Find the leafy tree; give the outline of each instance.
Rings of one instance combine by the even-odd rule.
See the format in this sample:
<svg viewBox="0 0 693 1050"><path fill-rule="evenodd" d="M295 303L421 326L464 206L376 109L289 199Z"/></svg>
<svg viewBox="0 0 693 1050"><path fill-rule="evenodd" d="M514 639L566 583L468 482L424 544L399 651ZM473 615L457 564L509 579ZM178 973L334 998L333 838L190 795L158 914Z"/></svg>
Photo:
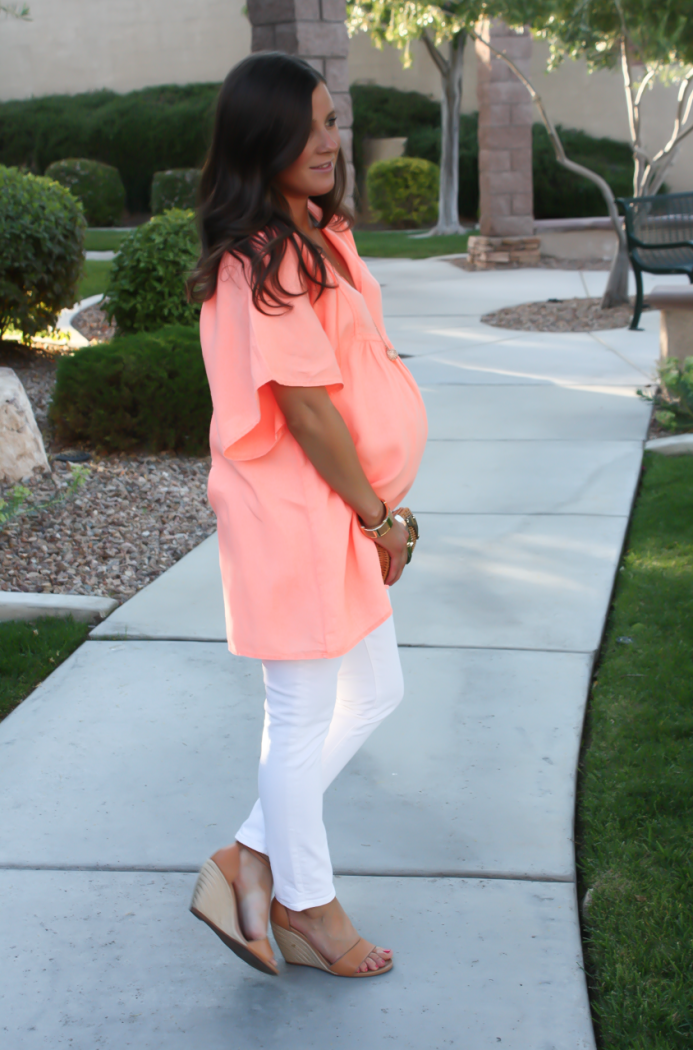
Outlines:
<svg viewBox="0 0 693 1050"><path fill-rule="evenodd" d="M402 50L405 69L411 65L411 41L421 39L441 76L441 150L438 221L433 233L442 235L461 232L458 211L459 151L459 117L462 95L463 54L468 33L488 5L481 0L452 0L438 5L412 0L397 3L390 0L349 0L347 24L351 36L358 31L368 32L379 50L386 42Z"/></svg>
<svg viewBox="0 0 693 1050"><path fill-rule="evenodd" d="M693 131L693 20L690 16L690 0L500 0L496 3L466 0L429 4L414 0L354 0L348 5L350 33L360 30L369 32L377 47L387 42L403 50L405 66L409 65L411 40L422 39L441 74L443 124L439 220L435 233L456 228L457 122L450 115L458 113L461 96L462 53L467 35L479 41L478 23L481 17L502 17L511 26L531 25L534 35L546 39L551 47L549 68L556 68L565 57L585 58L591 70L621 67L634 157L634 197L658 192L683 140ZM612 189L599 174L570 160L538 92L508 57L483 41L514 70L536 103L560 164L597 185L605 199L619 242L602 304L608 308L627 301L628 263L626 243ZM647 90L657 79L678 82L679 88L670 136L658 150L648 153L641 139L641 114ZM445 43L450 57L446 58L441 49Z"/></svg>
<svg viewBox="0 0 693 1050"><path fill-rule="evenodd" d="M556 68L565 57L584 58L590 70L621 68L628 114L634 163L633 196L654 195L661 187L667 170L674 161L681 143L693 130L693 21L689 16L689 0L563 0L507 0L505 19L515 25L530 24L535 35L546 39L550 45L549 69ZM541 99L533 86L509 58L485 42L495 54L507 63L525 85L538 108L554 147L557 160L568 169L585 176L599 186L606 201L619 244L602 302L603 307L608 308L628 301L628 261L626 241L611 188L598 174L569 160ZM648 153L643 146L641 134L641 112L646 91L657 79L678 82L679 88L671 135L656 152ZM469 35L481 39L472 28Z"/></svg>
<svg viewBox="0 0 693 1050"><path fill-rule="evenodd" d="M532 0L530 6L534 33L549 41L551 48L549 68L555 68L567 57L586 59L589 69L621 69L635 166L633 196L655 194L661 187L667 170L675 159L681 143L693 130L693 11L689 0L585 0L578 4L571 0ZM642 143L641 117L648 90L658 80L678 84L678 96L669 136L659 149L648 152Z"/></svg>

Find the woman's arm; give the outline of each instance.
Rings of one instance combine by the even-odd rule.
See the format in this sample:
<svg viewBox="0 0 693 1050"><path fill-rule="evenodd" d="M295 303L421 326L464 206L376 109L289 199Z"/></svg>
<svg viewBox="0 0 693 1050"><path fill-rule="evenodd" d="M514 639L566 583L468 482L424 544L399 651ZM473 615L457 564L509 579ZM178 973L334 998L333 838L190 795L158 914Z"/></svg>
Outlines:
<svg viewBox="0 0 693 1050"><path fill-rule="evenodd" d="M382 502L368 481L359 460L353 440L341 415L332 402L324 387L290 387L271 382L271 387L279 406L287 421L287 427L317 471L324 479L358 515L366 526L375 526L383 519ZM406 564L408 532L404 525L395 520L394 527L377 542L387 549L391 557L391 564L386 583L390 585L398 580Z"/></svg>

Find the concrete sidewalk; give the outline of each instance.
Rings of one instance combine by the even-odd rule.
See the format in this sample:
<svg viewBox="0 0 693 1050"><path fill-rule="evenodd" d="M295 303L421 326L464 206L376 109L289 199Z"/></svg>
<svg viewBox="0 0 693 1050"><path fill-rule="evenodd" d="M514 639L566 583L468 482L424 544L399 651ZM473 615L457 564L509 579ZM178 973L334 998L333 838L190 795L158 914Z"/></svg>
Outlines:
<svg viewBox="0 0 693 1050"><path fill-rule="evenodd" d="M575 773L585 701L638 475L650 409L634 394L651 376L658 353L657 314L644 314L645 331L562 335L509 332L480 324L482 312L523 301L598 294L607 274L540 270L470 274L439 260L378 260L369 264L383 285L388 330L423 389L430 417L430 440L420 477L407 501L418 515L423 535L413 562L392 594L407 686L405 702L329 789L324 807L341 898L364 935L394 947L397 968L377 981L349 982L292 966L276 982L244 966L186 912L196 869L214 849L229 839L253 802L263 705L260 666L226 652L215 536L96 627L88 641L0 726L4 759L0 772L0 882L6 903L0 933L14 963L1 991L0 1023L12 1050L39 1048L171 1050L345 1047L391 1039L404 1049L592 1050L594 1044L581 957L572 841Z"/></svg>

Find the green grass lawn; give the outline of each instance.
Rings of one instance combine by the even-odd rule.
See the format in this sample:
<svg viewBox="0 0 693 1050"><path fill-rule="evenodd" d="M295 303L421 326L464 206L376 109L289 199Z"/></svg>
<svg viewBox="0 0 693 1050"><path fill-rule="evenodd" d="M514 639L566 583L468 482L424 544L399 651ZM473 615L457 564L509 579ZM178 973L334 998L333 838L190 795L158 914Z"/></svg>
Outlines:
<svg viewBox="0 0 693 1050"><path fill-rule="evenodd" d="M78 297L77 302L99 293L105 293L108 283L109 276L112 265L112 261L101 261L85 260L84 265L84 274L78 287Z"/></svg>
<svg viewBox="0 0 693 1050"><path fill-rule="evenodd" d="M4 718L17 705L85 640L90 629L89 625L62 618L42 618L32 622L14 621L0 623L0 719Z"/></svg>
<svg viewBox="0 0 693 1050"><path fill-rule="evenodd" d="M128 229L97 230L93 229L87 229L85 237L85 251L118 251L123 240L132 230Z"/></svg>
<svg viewBox="0 0 693 1050"><path fill-rule="evenodd" d="M396 257L417 259L428 258L433 256L467 252L468 234L426 237L412 237L412 231L373 231L355 230L354 235L359 255L369 257L392 258Z"/></svg>
<svg viewBox="0 0 693 1050"><path fill-rule="evenodd" d="M693 1046L693 1002L691 970L693 938L693 458L648 455L589 705L580 771L577 816L577 853L581 895L591 887L593 900L584 919L585 962L601 1050L668 1050Z"/></svg>

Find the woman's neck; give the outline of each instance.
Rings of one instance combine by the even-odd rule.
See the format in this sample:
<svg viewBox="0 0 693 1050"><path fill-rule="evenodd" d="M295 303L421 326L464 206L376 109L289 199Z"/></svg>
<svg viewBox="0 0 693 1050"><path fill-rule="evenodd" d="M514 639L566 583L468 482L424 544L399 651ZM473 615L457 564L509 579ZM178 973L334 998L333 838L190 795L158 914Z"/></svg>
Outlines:
<svg viewBox="0 0 693 1050"><path fill-rule="evenodd" d="M286 197L292 219L299 230L306 236L310 236L314 228L308 206L309 197Z"/></svg>

